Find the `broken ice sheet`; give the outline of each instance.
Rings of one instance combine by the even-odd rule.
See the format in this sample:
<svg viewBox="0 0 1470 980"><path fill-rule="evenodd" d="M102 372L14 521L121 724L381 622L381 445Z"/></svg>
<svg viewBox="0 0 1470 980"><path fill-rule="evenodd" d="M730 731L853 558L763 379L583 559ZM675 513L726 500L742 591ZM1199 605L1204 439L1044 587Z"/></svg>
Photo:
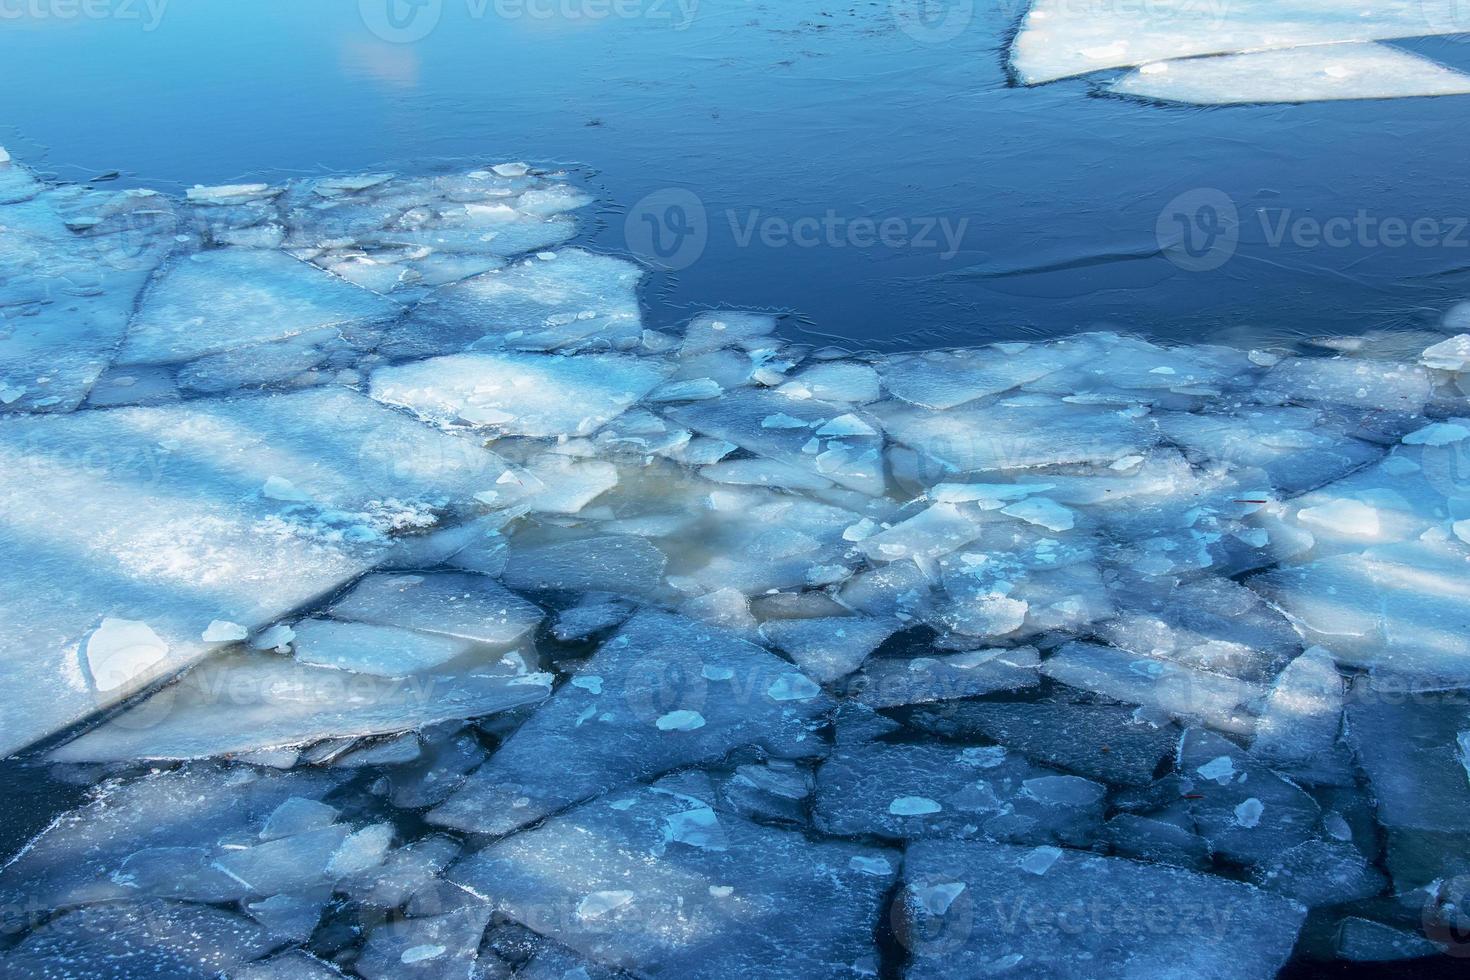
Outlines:
<svg viewBox="0 0 1470 980"><path fill-rule="evenodd" d="M1204 104L1299 102L1350 99L1373 99L1470 94L1470 77L1427 59L1385 45L1348 43L1149 63L1110 84L1109 91L1163 100Z"/></svg>
<svg viewBox="0 0 1470 980"><path fill-rule="evenodd" d="M244 652L216 656L133 708L56 750L50 758L68 762L123 761L131 759L194 759L238 754L276 747L298 746L325 738L354 737L412 730L443 721L482 716L542 700L549 693L552 675L510 672L494 665L450 672L425 671L397 677L307 665L273 653Z"/></svg>
<svg viewBox="0 0 1470 980"><path fill-rule="evenodd" d="M644 787L631 787L605 796L492 845L450 869L448 877L495 898L507 915L598 962L640 974L722 979L750 968L775 979L849 975L860 961L870 962L874 954L873 929L900 862L897 852L837 840L812 841L797 832L758 825L719 809L708 778L697 772ZM702 828L698 835L685 832L692 825Z"/></svg>
<svg viewBox="0 0 1470 980"><path fill-rule="evenodd" d="M777 757L806 757L824 751L812 731L831 704L818 687L789 664L757 646L678 616L647 610L635 616L578 671L574 682L560 687L451 798L428 815L432 823L481 833L506 834L599 792L692 763L715 760L741 745L759 745Z"/></svg>
<svg viewBox="0 0 1470 980"><path fill-rule="evenodd" d="M406 406L428 420L489 428L498 434L541 437L589 434L636 402L662 381L666 369L656 361L616 355L566 356L489 352L461 354L381 369L373 375L372 396L383 402Z"/></svg>
<svg viewBox="0 0 1470 980"><path fill-rule="evenodd" d="M382 559L394 535L434 525L443 513L471 506L473 496L508 470L499 457L462 440L443 435L346 390L323 390L289 395L41 417L13 417L0 422L0 460L8 474L0 493L5 585L0 592L0 674L13 692L0 723L0 751L9 752L72 723L197 660L216 645L200 639L211 622L224 619L253 629L337 587ZM136 628L125 642L112 642L113 631L90 643L104 619L144 624L157 641Z"/></svg>

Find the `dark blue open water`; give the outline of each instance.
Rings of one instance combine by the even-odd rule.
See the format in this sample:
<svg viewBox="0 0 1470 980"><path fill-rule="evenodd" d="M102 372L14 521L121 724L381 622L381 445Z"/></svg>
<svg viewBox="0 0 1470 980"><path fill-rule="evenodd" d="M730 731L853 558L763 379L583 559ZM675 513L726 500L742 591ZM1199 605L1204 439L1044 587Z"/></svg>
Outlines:
<svg viewBox="0 0 1470 980"><path fill-rule="evenodd" d="M1056 334L1103 324L1169 339L1256 342L1437 324L1444 310L1470 294L1470 181L1466 180L1470 100L1452 99L1199 109L1098 97L1087 79L1028 89L1008 83L1005 44L1023 8L1020 0L932 0L927 20L908 17L911 1L835 3L817 0L473 0L88 0L92 4L6 0L0 13L0 141L17 157L68 180L121 171L121 184L162 187L362 169L425 170L473 159L520 159L578 167L603 202L584 238L599 250L638 251L685 246L648 287L649 318L662 325L715 305L788 310L804 328L868 347L924 346ZM1220 191L1239 212L1240 245L1222 266L1193 272L1158 254L1157 227L1171 200L1199 189ZM1470 67L1470 41L1463 37L1405 44L1459 68ZM1313 242L1312 221L1358 228L1332 243ZM1185 220L1192 220L1207 194L1184 197ZM1395 235L1394 222L1419 229L1419 235Z"/></svg>

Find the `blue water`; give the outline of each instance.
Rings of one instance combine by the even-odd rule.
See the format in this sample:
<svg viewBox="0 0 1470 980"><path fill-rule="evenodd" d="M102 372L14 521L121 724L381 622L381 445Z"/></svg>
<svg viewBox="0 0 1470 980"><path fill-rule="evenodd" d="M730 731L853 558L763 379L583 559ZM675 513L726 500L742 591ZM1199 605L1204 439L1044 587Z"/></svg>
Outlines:
<svg viewBox="0 0 1470 980"><path fill-rule="evenodd" d="M16 19L17 2L0 14L0 140L14 155L66 180L119 172L118 186L180 187L328 171L427 170L475 160L521 159L575 168L602 201L583 237L593 248L622 253L685 245L650 282L645 301L654 324L674 324L698 309L729 305L787 311L795 328L885 349L1048 335L1104 325L1169 339L1258 343L1436 324L1445 309L1470 295L1470 184L1465 179L1470 99L1449 99L1201 109L1099 97L1089 79L1024 89L1008 82L1004 48L1024 7L1019 0L931 0L928 21L903 16L910 0L836 4L809 0L407 0L150 0L94 0L93 17L54 2ZM1240 245L1220 267L1194 272L1157 253L1160 214L1173 199L1198 189L1219 190L1239 212ZM1395 218L1433 231L1396 246L1355 232L1346 246L1269 238L1280 222L1350 220L1361 213L1371 229ZM1448 64L1470 69L1470 37L1406 43Z"/></svg>

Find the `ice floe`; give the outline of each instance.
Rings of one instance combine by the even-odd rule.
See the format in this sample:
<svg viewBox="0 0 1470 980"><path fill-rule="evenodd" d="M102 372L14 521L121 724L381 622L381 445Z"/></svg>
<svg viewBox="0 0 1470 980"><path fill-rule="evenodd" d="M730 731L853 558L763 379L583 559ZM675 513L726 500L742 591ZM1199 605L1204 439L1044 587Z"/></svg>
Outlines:
<svg viewBox="0 0 1470 980"><path fill-rule="evenodd" d="M0 283L0 550L0 676L8 691L0 732L7 768L56 809L0 872L0 905L19 912L0 972L273 976L920 976L971 973L1271 976L1290 957L1361 960L1426 956L1452 941L1469 851L1470 469L1470 350L1453 317L1420 357L1158 345L1110 333L924 354L858 355L791 342L770 315L722 310L651 330L637 302L640 266L566 246L586 196L564 176L517 164L425 178L380 174L195 190L184 198L53 187L6 160L0 178ZM1392 27L1394 6L1363 21L1373 37Z"/></svg>

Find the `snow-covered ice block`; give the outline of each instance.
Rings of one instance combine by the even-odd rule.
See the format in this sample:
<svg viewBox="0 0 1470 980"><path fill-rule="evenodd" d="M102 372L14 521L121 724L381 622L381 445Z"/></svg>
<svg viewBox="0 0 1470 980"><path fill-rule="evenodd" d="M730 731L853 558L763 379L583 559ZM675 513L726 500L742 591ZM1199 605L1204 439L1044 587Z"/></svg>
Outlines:
<svg viewBox="0 0 1470 980"><path fill-rule="evenodd" d="M1024 18L1010 52L1010 62L1025 84L1036 84L1104 69L1146 64L1201 55L1289 48L1300 46L1461 33L1465 28L1463 13L1452 0L1389 0L1366 11L1334 0L1299 0L1288 7L1267 3L1200 3L1193 0L1161 0L1146 7L1079 7L1064 0L1037 0Z"/></svg>
<svg viewBox="0 0 1470 980"><path fill-rule="evenodd" d="M909 846L905 860L902 919L896 931L913 953L907 976L915 979L982 975L1007 968L1034 976L1167 976L1183 972L1196 977L1273 978L1289 956L1306 913L1300 904L1249 885L1207 874L1070 850L1020 847L982 842L924 841Z"/></svg>
<svg viewBox="0 0 1470 980"><path fill-rule="evenodd" d="M1470 94L1470 76L1408 52L1373 42L1299 47L1242 54L1149 63L1108 85L1111 92L1169 101L1205 104L1276 103Z"/></svg>
<svg viewBox="0 0 1470 980"><path fill-rule="evenodd" d="M791 665L760 648L721 631L672 615L648 611L638 614L541 707L497 751L453 796L430 814L431 823L484 833L508 833L596 793L693 763L711 761L742 745L759 745L777 757L808 757L823 750L811 731L831 704L818 687Z"/></svg>
<svg viewBox="0 0 1470 980"><path fill-rule="evenodd" d="M377 573L367 576L330 608L332 615L347 620L408 629L483 643L499 645L515 643L533 629L544 616L540 609L487 576L457 572L413 574Z"/></svg>
<svg viewBox="0 0 1470 980"><path fill-rule="evenodd" d="M814 818L817 827L827 833L846 836L873 835L890 839L975 838L1087 847L1100 831L1106 786L1036 765L998 745L972 749L951 745L920 745L855 742L839 746L818 770Z"/></svg>
<svg viewBox="0 0 1470 980"><path fill-rule="evenodd" d="M291 395L0 421L0 459L8 475L0 492L5 585L0 591L0 675L13 691L0 724L0 752L10 752L90 714L193 662L219 644L201 640L209 624L218 619L254 629L353 578L387 555L394 534L433 525L442 513L472 504L471 497L507 471L498 456L461 440L439 434L350 391L323 390Z"/></svg>
<svg viewBox="0 0 1470 980"><path fill-rule="evenodd" d="M118 365L178 362L243 346L278 340L327 327L345 329L386 320L400 313L400 306L277 251L227 249L203 252L177 259L148 287L130 324L117 361Z"/></svg>
<svg viewBox="0 0 1470 980"><path fill-rule="evenodd" d="M690 357L726 347L741 347L753 349L774 347L778 342L769 337L777 325L776 317L767 314L727 311L701 313L693 318L685 330L684 340L679 352L681 357Z"/></svg>
<svg viewBox="0 0 1470 980"><path fill-rule="evenodd" d="M653 360L617 355L557 356L507 352L479 352L447 356L379 370L373 376L371 394L385 403L405 406L423 417L442 423L464 424L489 429L501 435L542 437L588 435L636 403L665 378L665 368Z"/></svg>
<svg viewBox="0 0 1470 980"><path fill-rule="evenodd" d="M301 745L326 738L358 737L410 730L444 721L481 716L540 701L549 694L552 676L481 669L455 672L428 670L403 678L306 665L273 653L245 652L214 657L142 703L56 750L51 757L57 761L82 762L140 759L193 759Z"/></svg>
<svg viewBox="0 0 1470 980"><path fill-rule="evenodd" d="M503 346L525 350L626 349L642 340L642 321L636 289L645 271L633 263L576 249L560 250L555 261L533 259L445 287L418 304L403 328L404 337L392 340L422 354L450 353L477 342L481 346Z"/></svg>
<svg viewBox="0 0 1470 980"><path fill-rule="evenodd" d="M1431 379L1426 371L1417 365L1356 358L1307 358L1291 357L1283 360L1271 369L1261 383L1258 397L1277 399L1283 402L1310 402L1407 413L1420 413L1431 395Z"/></svg>
<svg viewBox="0 0 1470 980"><path fill-rule="evenodd" d="M708 778L694 775L612 793L492 845L450 869L451 879L493 896L506 915L598 962L637 974L721 979L753 970L779 980L852 975L875 963L874 930L901 859L897 852L843 841L811 841L798 832L758 825L719 809Z"/></svg>

